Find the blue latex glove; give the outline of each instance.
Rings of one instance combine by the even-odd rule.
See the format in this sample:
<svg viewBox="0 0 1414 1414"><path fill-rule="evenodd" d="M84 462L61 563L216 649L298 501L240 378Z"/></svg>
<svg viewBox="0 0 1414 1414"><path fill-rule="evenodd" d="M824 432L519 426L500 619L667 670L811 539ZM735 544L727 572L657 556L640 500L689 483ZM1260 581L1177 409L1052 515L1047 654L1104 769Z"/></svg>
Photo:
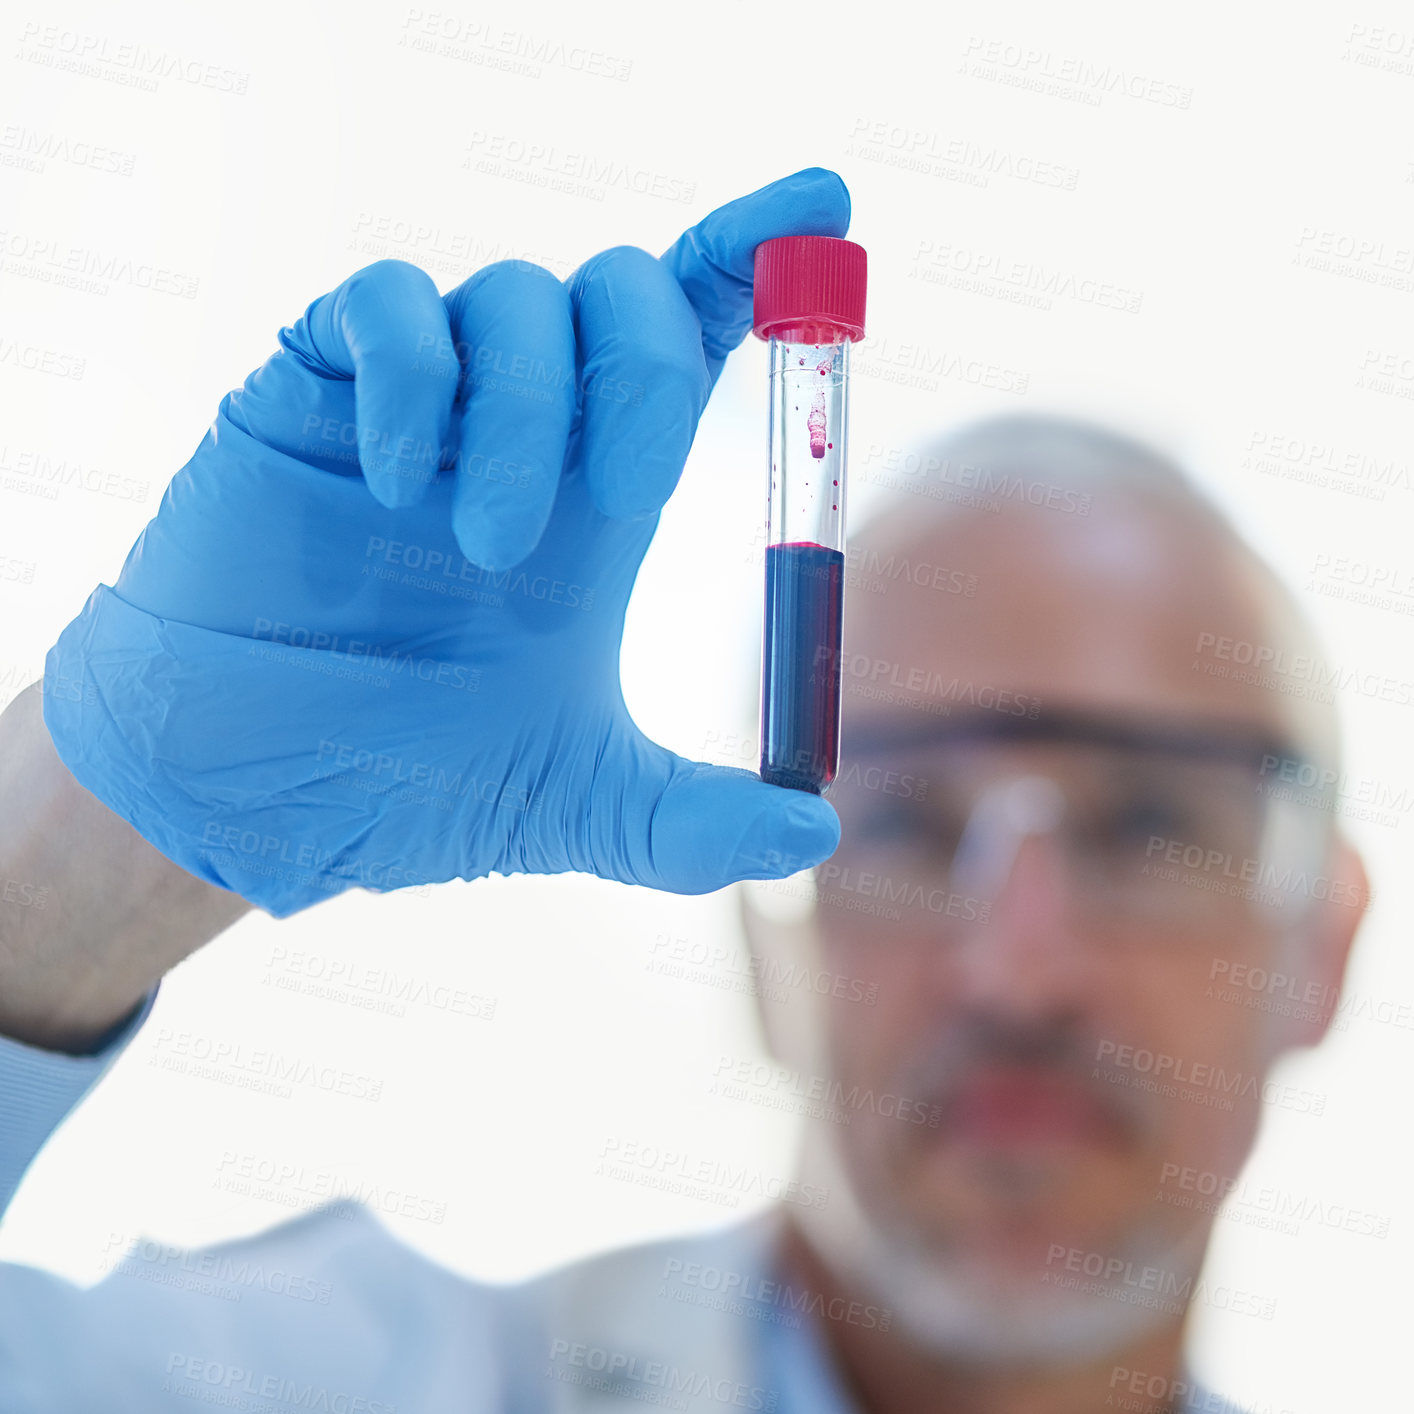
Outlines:
<svg viewBox="0 0 1414 1414"><path fill-rule="evenodd" d="M629 592L724 358L750 331L753 249L779 234L845 234L849 199L838 176L811 168L715 210L659 259L625 246L594 256L566 282L518 261L488 266L444 298L418 268L387 260L360 271L280 334L281 350L222 402L211 431L171 484L112 588L101 585L47 656L45 719L60 756L77 780L180 866L282 917L353 885L378 889L497 873L578 871L682 893L706 892L743 878L776 878L825 859L838 843L838 818L823 799L766 785L749 772L693 763L648 741L628 716L617 664Z"/></svg>

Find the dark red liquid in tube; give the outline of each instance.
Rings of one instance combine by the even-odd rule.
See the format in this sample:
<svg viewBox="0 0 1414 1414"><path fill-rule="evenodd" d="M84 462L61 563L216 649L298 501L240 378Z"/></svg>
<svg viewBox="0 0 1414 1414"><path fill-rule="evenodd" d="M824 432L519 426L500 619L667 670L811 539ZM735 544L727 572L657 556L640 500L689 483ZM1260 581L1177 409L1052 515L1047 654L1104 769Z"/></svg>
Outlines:
<svg viewBox="0 0 1414 1414"><path fill-rule="evenodd" d="M764 615L761 778L766 782L823 795L838 771L844 559L843 552L812 543L789 542L769 546L766 551L766 598Z"/></svg>

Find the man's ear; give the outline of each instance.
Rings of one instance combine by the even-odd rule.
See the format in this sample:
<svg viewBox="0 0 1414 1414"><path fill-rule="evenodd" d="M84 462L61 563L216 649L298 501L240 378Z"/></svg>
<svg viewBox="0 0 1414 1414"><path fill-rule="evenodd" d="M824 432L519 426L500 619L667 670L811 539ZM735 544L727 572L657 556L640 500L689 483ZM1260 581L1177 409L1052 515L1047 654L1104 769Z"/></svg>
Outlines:
<svg viewBox="0 0 1414 1414"><path fill-rule="evenodd" d="M1295 1007L1277 1032L1279 1048L1315 1046L1325 1037L1334 1017L1356 932L1371 901L1369 879L1360 856L1342 835L1335 836L1328 875L1332 884L1327 897L1314 903L1310 914L1302 925L1297 963L1301 982L1312 984L1304 994L1314 997L1311 1003Z"/></svg>
<svg viewBox="0 0 1414 1414"><path fill-rule="evenodd" d="M813 876L800 874L784 881L743 883L737 890L740 921L752 960L757 1010L768 1052L781 1063L808 1072L818 1045L818 996L809 981L821 967Z"/></svg>

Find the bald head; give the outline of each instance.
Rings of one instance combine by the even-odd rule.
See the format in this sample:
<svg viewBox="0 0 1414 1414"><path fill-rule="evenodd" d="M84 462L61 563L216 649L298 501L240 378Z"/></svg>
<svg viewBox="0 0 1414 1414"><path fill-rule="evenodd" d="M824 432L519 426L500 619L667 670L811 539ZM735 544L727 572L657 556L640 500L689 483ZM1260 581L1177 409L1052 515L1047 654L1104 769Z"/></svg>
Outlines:
<svg viewBox="0 0 1414 1414"><path fill-rule="evenodd" d="M1311 757L1335 764L1337 737L1334 707L1308 675L1319 656L1312 629L1286 588L1184 471L1152 449L1093 425L1055 418L1003 417L968 426L929 450L911 487L853 538L850 559L857 570L846 605L845 741L853 725L927 704L908 700L910 679L935 689L941 673L958 703L1004 693L1037 699L1048 708L1098 709L1165 718L1192 717L1275 731ZM904 686L886 706L867 684L882 678Z"/></svg>

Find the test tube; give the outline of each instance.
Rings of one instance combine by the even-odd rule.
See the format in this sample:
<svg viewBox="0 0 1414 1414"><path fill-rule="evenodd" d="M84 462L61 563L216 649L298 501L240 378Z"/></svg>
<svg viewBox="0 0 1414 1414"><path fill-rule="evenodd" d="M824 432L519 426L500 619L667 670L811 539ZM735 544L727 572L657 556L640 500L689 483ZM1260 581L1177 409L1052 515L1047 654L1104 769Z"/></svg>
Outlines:
<svg viewBox="0 0 1414 1414"><path fill-rule="evenodd" d="M851 341L863 338L867 266L865 250L854 242L820 235L771 239L756 248L754 274L754 332L770 345L770 422L761 697L761 780L817 794L826 793L838 772L844 572L849 352Z"/></svg>

